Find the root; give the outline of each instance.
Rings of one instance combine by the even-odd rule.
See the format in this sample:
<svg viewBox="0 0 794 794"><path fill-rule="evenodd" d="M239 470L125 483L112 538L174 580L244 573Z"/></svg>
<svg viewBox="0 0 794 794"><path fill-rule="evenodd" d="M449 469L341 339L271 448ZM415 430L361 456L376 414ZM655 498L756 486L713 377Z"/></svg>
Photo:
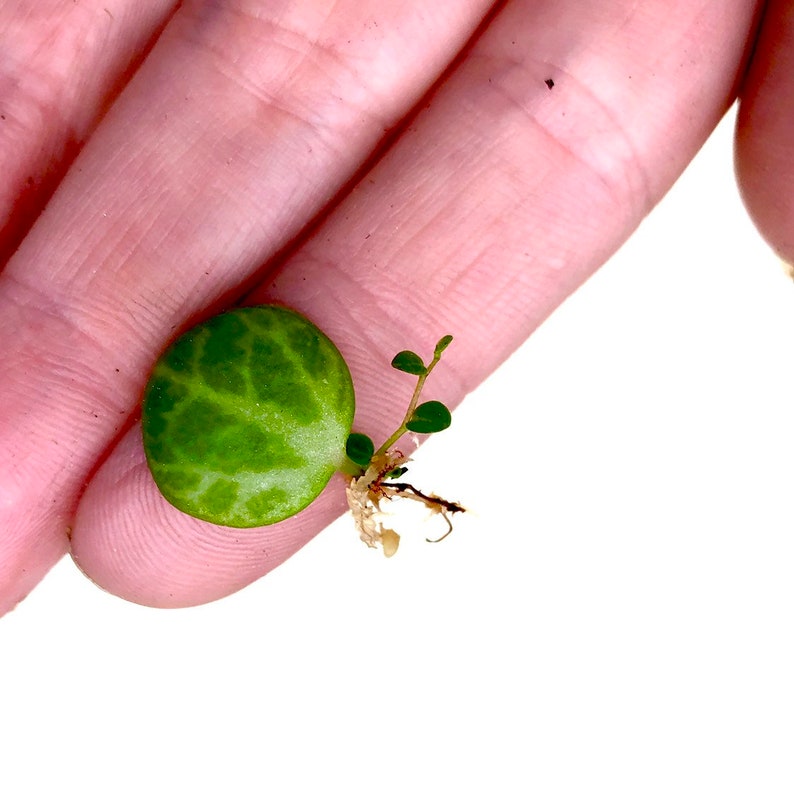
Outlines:
<svg viewBox="0 0 794 794"><path fill-rule="evenodd" d="M360 476L350 480L346 492L348 505L362 541L371 548L382 547L386 557L394 556L399 546L400 538L398 533L384 525L384 514L380 507L382 499L406 498L422 503L431 513L441 515L447 526L446 533L435 539L426 538L427 542L435 543L445 539L452 531L453 527L450 515L465 512L465 508L458 503L447 500L434 494L426 494L409 483L384 481L388 474L409 460L401 452L395 451L373 459L366 471Z"/></svg>

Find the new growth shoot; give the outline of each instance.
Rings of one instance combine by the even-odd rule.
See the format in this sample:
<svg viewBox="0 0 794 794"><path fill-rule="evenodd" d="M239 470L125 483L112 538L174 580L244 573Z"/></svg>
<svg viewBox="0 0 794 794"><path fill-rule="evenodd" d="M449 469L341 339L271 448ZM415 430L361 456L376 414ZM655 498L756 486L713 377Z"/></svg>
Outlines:
<svg viewBox="0 0 794 794"><path fill-rule="evenodd" d="M399 547L400 537L398 533L384 524L384 514L381 508L383 500L406 498L422 503L430 512L440 515L447 525L443 536L427 542L436 542L448 536L453 529L450 515L465 511L462 506L433 494L426 494L409 483L395 481L406 473L409 458L394 445L408 432L427 434L439 432L451 426L451 416L448 408L442 402L434 400L420 403L419 399L427 378L453 339L447 334L436 343L432 360L426 365L417 353L407 350L399 352L390 363L393 368L418 378L403 421L377 449L369 436L359 433L351 433L345 446L348 457L356 467L350 477L347 489L347 500L362 541L370 547L381 546L386 556L391 557Z"/></svg>

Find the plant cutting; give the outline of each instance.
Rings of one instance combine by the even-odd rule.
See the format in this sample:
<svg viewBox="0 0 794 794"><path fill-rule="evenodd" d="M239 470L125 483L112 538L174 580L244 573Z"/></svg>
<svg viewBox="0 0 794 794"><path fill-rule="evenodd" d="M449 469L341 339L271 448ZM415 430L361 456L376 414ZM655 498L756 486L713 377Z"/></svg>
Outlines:
<svg viewBox="0 0 794 794"><path fill-rule="evenodd" d="M243 528L273 524L300 512L320 494L336 471L347 480L347 500L360 535L368 546L380 546L388 557L396 552L400 539L396 532L384 525L383 502L404 497L419 502L446 521L445 538L451 529L450 516L464 509L458 504L424 492L402 480L409 458L395 446L407 434L431 434L448 428L452 419L448 408L439 401L419 402L424 384L453 338L447 335L437 342L432 359L426 364L416 352L403 350L392 361L393 368L418 378L404 418L392 434L377 447L369 436L351 431L356 406L350 370L334 343L309 320L291 309L269 305L235 309L207 320L181 335L157 360L145 389L142 410L142 433L147 462L159 490L170 503L187 514L220 525Z"/></svg>

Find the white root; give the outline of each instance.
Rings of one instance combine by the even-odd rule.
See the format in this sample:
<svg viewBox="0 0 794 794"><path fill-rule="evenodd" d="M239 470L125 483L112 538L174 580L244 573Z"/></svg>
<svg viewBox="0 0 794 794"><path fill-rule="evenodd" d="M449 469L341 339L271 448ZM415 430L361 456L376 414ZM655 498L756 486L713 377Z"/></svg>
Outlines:
<svg viewBox="0 0 794 794"><path fill-rule="evenodd" d="M387 484L384 480L387 473L409 461L401 452L392 452L373 460L363 474L350 480L346 490L347 501L361 540L370 548L381 546L386 557L392 557L398 549L400 540L399 534L383 524L385 514L380 507L381 499L406 498L421 502L429 511L442 515L449 529L439 540L447 536L452 529L449 513L464 512L464 508L454 502L450 502L432 494L427 495L406 483Z"/></svg>
<svg viewBox="0 0 794 794"><path fill-rule="evenodd" d="M381 546L386 557L391 557L398 550L400 535L383 524L384 515L380 509L381 492L379 486L385 473L408 461L399 451L384 455L372 461L364 473L350 481L346 490L347 501L361 539L368 547L375 548Z"/></svg>

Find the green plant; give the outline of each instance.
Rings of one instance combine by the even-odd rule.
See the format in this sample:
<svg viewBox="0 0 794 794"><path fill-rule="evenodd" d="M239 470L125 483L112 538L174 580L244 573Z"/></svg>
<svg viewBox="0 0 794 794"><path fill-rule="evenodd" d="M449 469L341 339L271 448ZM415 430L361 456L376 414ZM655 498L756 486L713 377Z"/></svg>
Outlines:
<svg viewBox="0 0 794 794"><path fill-rule="evenodd" d="M430 434L447 428L452 420L447 407L438 401L418 402L424 383L453 337L445 336L438 342L428 365L413 351L401 351L392 362L393 367L418 378L407 412L399 427L377 448L367 435L350 432L355 408L353 385L348 366L333 342L304 316L278 305L234 309L200 324L179 337L157 361L143 394L142 429L145 453L153 478L164 497L183 512L213 523L240 528L276 523L302 510L316 498L337 470L347 478L347 499L362 538L370 546L381 545L388 557L396 551L399 536L382 525L380 501L401 496L423 502L429 509L442 515L451 529L448 515L463 510L460 506L396 480L406 472L407 457L393 446L406 433Z"/></svg>

